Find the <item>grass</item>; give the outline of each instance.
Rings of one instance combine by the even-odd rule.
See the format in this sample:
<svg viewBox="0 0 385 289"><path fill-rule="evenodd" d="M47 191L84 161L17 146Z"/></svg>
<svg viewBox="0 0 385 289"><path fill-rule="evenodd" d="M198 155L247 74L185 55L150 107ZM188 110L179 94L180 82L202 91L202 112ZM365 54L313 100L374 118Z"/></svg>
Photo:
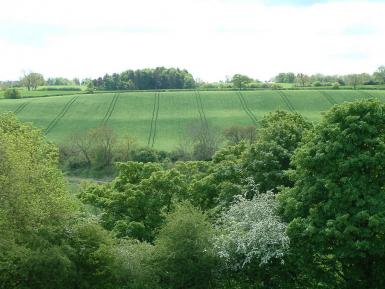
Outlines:
<svg viewBox="0 0 385 289"><path fill-rule="evenodd" d="M300 113L310 120L315 121L319 120L323 112L331 108L333 104L363 98L374 97L385 101L385 91L377 90L290 90L278 91L268 90L242 91L242 97L235 91L200 91L200 98L195 91L179 91L161 92L157 98L154 91L140 92L134 92L86 94L74 94L51 97L40 97L12 100L0 99L0 112L9 111L14 111L21 120L31 122L36 126L46 131L48 139L58 143L66 142L71 134L84 131L99 126L104 123L113 128L118 135L134 137L140 145L147 146L150 138L150 147L153 143L154 148L171 151L185 138L189 127L194 126L208 125L220 131L233 125L250 125L261 119L265 114L276 109L293 110Z"/></svg>
<svg viewBox="0 0 385 289"><path fill-rule="evenodd" d="M22 98L33 98L37 97L56 96L65 95L78 94L85 93L85 87L83 86L40 86L35 90L31 90L29 91L25 88L18 88L19 91ZM4 90L0 90L0 99L5 97L4 96Z"/></svg>

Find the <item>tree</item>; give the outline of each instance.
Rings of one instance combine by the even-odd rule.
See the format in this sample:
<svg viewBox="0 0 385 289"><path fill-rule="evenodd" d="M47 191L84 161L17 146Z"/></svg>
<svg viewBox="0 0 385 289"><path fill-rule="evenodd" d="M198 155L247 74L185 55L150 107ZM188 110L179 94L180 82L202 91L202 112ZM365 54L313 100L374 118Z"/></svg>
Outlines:
<svg viewBox="0 0 385 289"><path fill-rule="evenodd" d="M233 270L237 270L252 262L255 262L260 265L266 264L273 258L282 258L289 246L289 239L286 234L286 225L280 219L278 215L278 208L279 204L275 199L273 193L264 193L266 194L255 195L250 201L241 195L236 197L236 200L227 210L223 212L218 221L218 228L220 232L215 238L215 244L216 250L219 255L225 262L226 266Z"/></svg>
<svg viewBox="0 0 385 289"><path fill-rule="evenodd" d="M232 78L231 82L233 83L234 87L238 88L240 90L245 87L248 83L252 82L252 79L245 75L237 74L235 74Z"/></svg>
<svg viewBox="0 0 385 289"><path fill-rule="evenodd" d="M256 138L256 127L254 126L245 126L235 125L225 129L223 133L230 145L231 144L236 144L242 141L246 141L250 143L251 143L255 142Z"/></svg>
<svg viewBox="0 0 385 289"><path fill-rule="evenodd" d="M306 136L300 148L295 152L292 162L295 169L291 174L294 186L285 190L279 197L282 203L284 217L289 222L288 233L291 240L293 252L298 260L317 271L313 276L316 282L330 288L384 288L385 282L383 275L385 267L385 202L384 193L385 166L383 161L385 157L385 105L379 101L368 100L342 104L332 108L314 130ZM321 273L329 272L328 278L322 279Z"/></svg>
<svg viewBox="0 0 385 289"><path fill-rule="evenodd" d="M295 74L291 72L287 72L289 73L279 73L274 79L275 82L282 83L294 83L295 81Z"/></svg>
<svg viewBox="0 0 385 289"><path fill-rule="evenodd" d="M90 130L90 138L92 141L93 150L94 164L99 168L110 167L112 163L113 157L113 151L117 142L117 138L113 130L104 125L97 128Z"/></svg>
<svg viewBox="0 0 385 289"><path fill-rule="evenodd" d="M220 131L216 128L211 126L207 123L199 125L193 124L188 127L187 131L187 135L184 137L192 144L192 155L193 159L198 160L210 160L219 147L222 141L222 137Z"/></svg>
<svg viewBox="0 0 385 289"><path fill-rule="evenodd" d="M161 279L161 288L210 288L210 283L212 276L215 263L215 259L212 246L213 233L214 233L212 226L205 214L188 203L183 203L177 205L174 211L167 215L165 223L161 229L155 243L156 261Z"/></svg>
<svg viewBox="0 0 385 289"><path fill-rule="evenodd" d="M258 139L256 143L251 145L250 149L242 155L242 160L243 168L248 177L252 177L255 183L259 185L259 189L262 193L271 190L276 192L278 187L284 185L289 185L290 181L285 173L290 167L290 160L293 153L300 143L305 132L312 127L310 122L306 121L299 113L291 113L284 111L276 111L265 116L261 122L261 126L257 131Z"/></svg>
<svg viewBox="0 0 385 289"><path fill-rule="evenodd" d="M28 73L27 75L26 72L21 80L21 83L25 86L26 86L29 91L32 89L36 89L39 86L44 85L44 79L43 75L38 73L32 72Z"/></svg>
<svg viewBox="0 0 385 289"><path fill-rule="evenodd" d="M345 81L347 84L352 86L354 90L355 89L356 89L358 85L363 84L363 80L362 75L358 74L349 74L344 77Z"/></svg>
<svg viewBox="0 0 385 289"><path fill-rule="evenodd" d="M301 73L298 73L296 76L296 81L300 86L305 87L309 82L309 76L305 74Z"/></svg>
<svg viewBox="0 0 385 289"><path fill-rule="evenodd" d="M0 114L0 247L0 288L68 288L65 283L71 279L72 267L62 238L65 226L74 215L74 204L66 191L66 185L62 174L57 167L58 150L54 146L46 141L40 130L34 129L29 125L21 123L12 113Z"/></svg>
<svg viewBox="0 0 385 289"><path fill-rule="evenodd" d="M377 70L373 75L374 79L380 83L383 84L385 83L385 66L380 66Z"/></svg>
<svg viewBox="0 0 385 289"><path fill-rule="evenodd" d="M21 98L21 96L20 91L14 88L10 88L6 89L4 93L4 97L10 99L16 99Z"/></svg>

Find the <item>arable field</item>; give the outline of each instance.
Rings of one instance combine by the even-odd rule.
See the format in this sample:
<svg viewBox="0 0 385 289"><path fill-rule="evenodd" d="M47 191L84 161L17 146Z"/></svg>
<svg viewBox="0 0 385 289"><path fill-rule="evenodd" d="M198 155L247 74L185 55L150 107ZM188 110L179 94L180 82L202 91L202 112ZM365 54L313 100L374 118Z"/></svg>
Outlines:
<svg viewBox="0 0 385 289"><path fill-rule="evenodd" d="M385 101L385 91L343 90L336 91L332 90L262 90L258 91L207 91L143 92L119 92L91 94L73 94L59 96L27 98L14 100L0 99L0 112L14 111L21 120L31 122L36 126L43 129L49 139L58 143L66 142L71 134L100 126L104 124L113 128L118 135L125 135L133 137L143 146L148 145L158 149L171 150L177 146L185 137L189 127L204 125L220 130L233 125L258 125L258 121L267 113L277 109L281 109L298 112L313 121L318 121L324 111L328 110L332 105L357 99L374 97Z"/></svg>

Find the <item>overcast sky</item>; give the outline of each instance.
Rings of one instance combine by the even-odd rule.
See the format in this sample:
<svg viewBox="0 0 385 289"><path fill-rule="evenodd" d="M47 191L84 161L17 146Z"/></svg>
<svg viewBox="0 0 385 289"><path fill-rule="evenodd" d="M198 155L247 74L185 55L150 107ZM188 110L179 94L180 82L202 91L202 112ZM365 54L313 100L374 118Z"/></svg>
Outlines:
<svg viewBox="0 0 385 289"><path fill-rule="evenodd" d="M196 77L208 81L224 80L228 76L239 73L263 80L268 80L279 72L288 71L309 73L340 74L359 72L372 72L380 65L385 64L385 1L300 1L278 0L274 1L242 0L123 0L68 0L64 1L48 0L2 0L0 18L0 80L18 79L24 70L40 72L46 77L64 76L70 78L77 77L81 78L102 76L106 73L120 72L124 70L160 66L186 68Z"/></svg>

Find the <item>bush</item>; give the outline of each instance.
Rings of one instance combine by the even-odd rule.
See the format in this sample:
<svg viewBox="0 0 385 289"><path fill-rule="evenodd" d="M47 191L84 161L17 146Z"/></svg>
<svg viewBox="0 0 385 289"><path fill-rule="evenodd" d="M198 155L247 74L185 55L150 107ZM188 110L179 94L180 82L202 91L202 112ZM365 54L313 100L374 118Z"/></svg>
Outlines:
<svg viewBox="0 0 385 289"><path fill-rule="evenodd" d="M271 89L276 90L283 89L283 88L280 84L274 83L272 84L271 85Z"/></svg>
<svg viewBox="0 0 385 289"><path fill-rule="evenodd" d="M166 222L159 232L158 237L155 242L156 254L155 258L160 277L162 288L176 289L179 288L210 288L215 261L215 257L212 244L214 233L212 226L207 217L203 212L186 202L176 205L176 209L166 216Z"/></svg>
<svg viewBox="0 0 385 289"><path fill-rule="evenodd" d="M14 88L10 88L6 89L4 93L4 97L8 99L17 99L21 98L21 96L20 91Z"/></svg>
<svg viewBox="0 0 385 289"><path fill-rule="evenodd" d="M338 82L335 82L332 87L334 89L339 89L340 85Z"/></svg>
<svg viewBox="0 0 385 289"><path fill-rule="evenodd" d="M313 84L314 87L318 87L322 86L321 82L319 81L315 81Z"/></svg>

